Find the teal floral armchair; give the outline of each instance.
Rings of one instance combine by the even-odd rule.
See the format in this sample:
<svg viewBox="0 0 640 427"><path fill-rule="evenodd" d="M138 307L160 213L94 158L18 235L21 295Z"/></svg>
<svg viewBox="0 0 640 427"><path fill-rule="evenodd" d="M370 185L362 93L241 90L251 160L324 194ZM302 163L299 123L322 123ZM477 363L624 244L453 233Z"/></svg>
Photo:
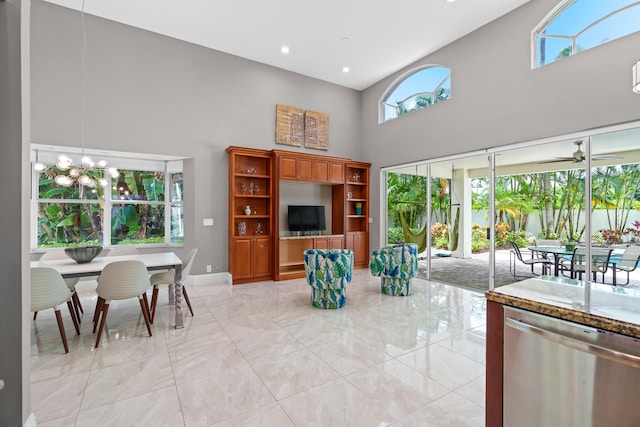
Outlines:
<svg viewBox="0 0 640 427"><path fill-rule="evenodd" d="M353 251L346 249L318 249L304 251L304 258L307 281L312 289L311 302L314 307L326 309L342 308L346 302L346 284L351 282L353 271Z"/></svg>
<svg viewBox="0 0 640 427"><path fill-rule="evenodd" d="M382 293L395 296L407 296L411 294L411 281L416 275L418 271L418 248L416 244L400 244L386 247L373 251L370 262L370 269L372 276L381 276L381 289Z"/></svg>

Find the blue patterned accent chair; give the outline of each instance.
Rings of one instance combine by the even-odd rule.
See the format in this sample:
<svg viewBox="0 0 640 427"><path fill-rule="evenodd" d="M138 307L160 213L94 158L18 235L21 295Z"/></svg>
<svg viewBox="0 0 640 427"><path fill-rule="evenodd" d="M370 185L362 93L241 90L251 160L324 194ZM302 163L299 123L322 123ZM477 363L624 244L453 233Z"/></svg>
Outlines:
<svg viewBox="0 0 640 427"><path fill-rule="evenodd" d="M415 244L398 244L373 251L370 262L370 269L372 276L381 276L381 289L382 293L395 296L406 296L411 295L411 280L417 275L418 269L418 246Z"/></svg>
<svg viewBox="0 0 640 427"><path fill-rule="evenodd" d="M326 309L334 309L343 307L346 302L346 284L351 282L353 271L353 251L346 249L312 249L304 251L304 258L307 281L312 289L311 302L314 307Z"/></svg>

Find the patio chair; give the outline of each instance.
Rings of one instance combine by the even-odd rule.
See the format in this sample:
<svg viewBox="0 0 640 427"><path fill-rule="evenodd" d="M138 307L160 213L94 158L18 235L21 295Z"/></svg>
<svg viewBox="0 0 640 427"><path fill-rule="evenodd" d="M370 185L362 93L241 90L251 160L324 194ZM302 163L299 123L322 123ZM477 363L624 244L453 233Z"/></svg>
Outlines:
<svg viewBox="0 0 640 427"><path fill-rule="evenodd" d="M555 239L534 239L534 246L545 247L561 247L562 245L559 240ZM532 252L532 256L535 256L539 258L543 258L552 261L548 254L543 252L536 252L535 255Z"/></svg>
<svg viewBox="0 0 640 427"><path fill-rule="evenodd" d="M569 272L570 277L582 280L582 276L586 271L586 248L581 246L574 249L574 251L570 260L565 259L561 261L559 268L561 272ZM597 273L601 273L604 281L604 276L609 267L611 254L614 249L608 248L591 248L591 269L593 281L597 281Z"/></svg>
<svg viewBox="0 0 640 427"><path fill-rule="evenodd" d="M621 285L627 285L630 281L630 272L634 271L637 267L638 263L640 260L640 246L636 245L631 245L626 248L621 257L620 261L616 263L612 263L613 275L613 285L617 285L616 276L616 271L623 271L627 273L627 278L626 282Z"/></svg>
<svg viewBox="0 0 640 427"><path fill-rule="evenodd" d="M519 246L515 243L511 242L513 249L512 251L517 259L524 264L530 266L533 274L535 275L534 268L535 265L540 265L542 269L542 274L548 274L550 267L552 263L549 259L545 258L524 258L521 250ZM519 278L516 273L516 264L515 260L510 267L513 267L512 273L514 278L515 279Z"/></svg>

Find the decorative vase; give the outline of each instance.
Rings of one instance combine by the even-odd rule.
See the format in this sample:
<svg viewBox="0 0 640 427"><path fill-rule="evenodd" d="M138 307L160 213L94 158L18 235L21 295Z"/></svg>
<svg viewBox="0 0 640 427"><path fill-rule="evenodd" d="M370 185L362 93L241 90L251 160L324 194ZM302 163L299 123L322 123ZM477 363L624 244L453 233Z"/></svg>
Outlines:
<svg viewBox="0 0 640 427"><path fill-rule="evenodd" d="M246 222L239 222L238 225L238 236L245 236L246 234Z"/></svg>
<svg viewBox="0 0 640 427"><path fill-rule="evenodd" d="M356 203L355 209L356 215L361 215L362 213L362 203Z"/></svg>
<svg viewBox="0 0 640 427"><path fill-rule="evenodd" d="M251 207L247 205L244 210L245 215L251 215Z"/></svg>

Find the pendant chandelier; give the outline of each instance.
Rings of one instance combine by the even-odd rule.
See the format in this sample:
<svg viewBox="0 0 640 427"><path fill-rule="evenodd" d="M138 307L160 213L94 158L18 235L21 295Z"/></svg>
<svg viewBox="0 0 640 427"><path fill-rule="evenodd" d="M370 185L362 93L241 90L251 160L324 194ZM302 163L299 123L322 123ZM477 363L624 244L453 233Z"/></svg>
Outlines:
<svg viewBox="0 0 640 427"><path fill-rule="evenodd" d="M111 184L107 177L116 178L120 175L118 170L114 167L108 167L106 160L101 160L96 163L90 157L85 154L85 143L84 139L85 129L84 122L86 99L86 78L85 65L86 43L87 40L84 15L85 1L83 0L81 8L82 38L82 50L81 54L82 72L82 97L80 121L81 158L79 163L74 163L74 160L65 154L61 154L57 156L58 162L54 165L57 169L54 180L59 186L69 187L76 183L81 187L82 194L82 187L94 188L98 185L104 188ZM33 167L40 172L45 170L47 166L37 161Z"/></svg>

